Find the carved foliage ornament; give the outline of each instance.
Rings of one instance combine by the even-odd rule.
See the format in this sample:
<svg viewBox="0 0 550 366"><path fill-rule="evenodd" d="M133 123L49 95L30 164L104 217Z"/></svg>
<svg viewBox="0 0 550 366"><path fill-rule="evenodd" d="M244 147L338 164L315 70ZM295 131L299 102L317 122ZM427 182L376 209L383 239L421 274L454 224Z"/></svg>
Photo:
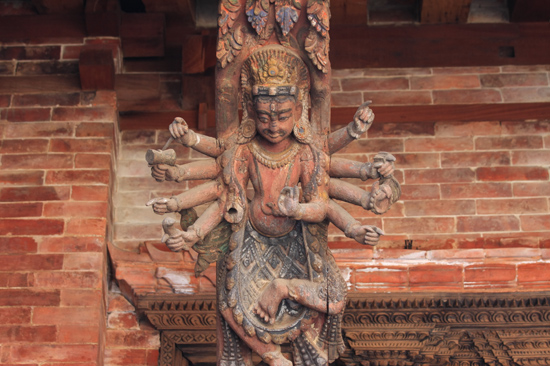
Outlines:
<svg viewBox="0 0 550 366"><path fill-rule="evenodd" d="M274 29L278 29L278 36L281 43L289 46L289 34L298 21L302 11L302 3L297 0L246 0L245 7L245 14L251 29L246 29L240 25L233 29L242 7L241 0L222 0L219 5L217 58L223 69L238 56L243 46L245 37L251 37L257 41L263 41L270 37ZM330 2L326 0L307 0L307 18L310 24L310 28L303 47L314 65L324 73L328 73L329 37ZM271 13L274 13L275 24L270 24Z"/></svg>

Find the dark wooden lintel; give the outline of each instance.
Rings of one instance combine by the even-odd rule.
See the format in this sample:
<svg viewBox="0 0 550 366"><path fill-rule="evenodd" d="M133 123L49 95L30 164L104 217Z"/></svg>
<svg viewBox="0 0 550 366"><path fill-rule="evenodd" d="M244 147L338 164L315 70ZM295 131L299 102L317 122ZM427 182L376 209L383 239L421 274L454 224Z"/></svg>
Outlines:
<svg viewBox="0 0 550 366"><path fill-rule="evenodd" d="M446 122L455 121L459 122L486 121L503 121L534 119L544 119L550 117L550 103L516 103L514 104L483 104L461 105L436 105L414 106L372 106L376 116L376 123ZM198 110L184 110L180 111L141 113L134 113L128 112L120 115L120 130L148 129L166 129L174 117L180 116L184 118L191 128L197 128L199 115ZM357 108L332 108L331 114L332 125L342 125L351 121ZM214 111L210 110L207 113L207 132L211 134L215 125L215 118Z"/></svg>
<svg viewBox="0 0 550 366"><path fill-rule="evenodd" d="M333 69L361 68L451 67L550 64L550 55L548 43L550 36L550 23L493 24L463 24L404 26L344 26L334 25L331 30L331 61ZM503 47L511 51L502 53Z"/></svg>

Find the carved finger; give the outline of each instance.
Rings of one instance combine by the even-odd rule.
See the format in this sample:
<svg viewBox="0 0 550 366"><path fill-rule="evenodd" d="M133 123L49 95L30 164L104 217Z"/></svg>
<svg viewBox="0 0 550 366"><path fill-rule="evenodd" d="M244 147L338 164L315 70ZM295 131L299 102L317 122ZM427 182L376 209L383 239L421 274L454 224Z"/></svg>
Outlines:
<svg viewBox="0 0 550 366"><path fill-rule="evenodd" d="M284 187L281 192L281 194L283 194L289 198L292 198L293 196L293 188L291 187Z"/></svg>
<svg viewBox="0 0 550 366"><path fill-rule="evenodd" d="M393 195L393 193L391 187L385 184L383 184L380 188L380 192L383 192L387 198L391 199Z"/></svg>
<svg viewBox="0 0 550 366"><path fill-rule="evenodd" d="M373 227L376 232L380 235L386 235L384 231L377 227Z"/></svg>
<svg viewBox="0 0 550 366"><path fill-rule="evenodd" d="M391 162L397 161L396 160L395 156L391 155L393 154L387 153L386 152L385 160Z"/></svg>
<svg viewBox="0 0 550 366"><path fill-rule="evenodd" d="M167 213L167 211L166 206L160 205L155 205L157 204L153 205L153 209L154 213L161 215Z"/></svg>
<svg viewBox="0 0 550 366"><path fill-rule="evenodd" d="M157 197L150 200L146 203L146 206L150 206L155 204L156 203L166 203L167 201L167 199L165 198L161 198Z"/></svg>
<svg viewBox="0 0 550 366"><path fill-rule="evenodd" d="M393 174L394 170L393 164L386 162L378 169L378 171L382 176L386 177L392 174Z"/></svg>
<svg viewBox="0 0 550 366"><path fill-rule="evenodd" d="M376 246L378 243L378 239L374 240L368 240L366 237L364 243L365 245Z"/></svg>

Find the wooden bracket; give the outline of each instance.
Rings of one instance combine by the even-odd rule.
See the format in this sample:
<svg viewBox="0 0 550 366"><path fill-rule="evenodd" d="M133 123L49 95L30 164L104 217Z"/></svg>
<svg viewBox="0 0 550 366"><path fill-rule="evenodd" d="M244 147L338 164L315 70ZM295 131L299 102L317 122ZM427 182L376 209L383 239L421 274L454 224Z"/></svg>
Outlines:
<svg viewBox="0 0 550 366"><path fill-rule="evenodd" d="M81 86L82 90L113 90L115 83L115 68L112 50L109 48L93 46L88 46L81 50L79 62L79 67Z"/></svg>

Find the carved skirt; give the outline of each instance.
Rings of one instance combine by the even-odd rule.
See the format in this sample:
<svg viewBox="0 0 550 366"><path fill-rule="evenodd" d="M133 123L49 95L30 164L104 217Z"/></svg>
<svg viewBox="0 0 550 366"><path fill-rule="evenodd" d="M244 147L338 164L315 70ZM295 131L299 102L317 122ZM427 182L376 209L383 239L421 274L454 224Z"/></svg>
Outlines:
<svg viewBox="0 0 550 366"><path fill-rule="evenodd" d="M280 344L294 340L320 316L318 312L308 308L290 299L285 299L280 303L274 324L266 323L252 311L264 289L275 279L304 279L319 284L319 298L328 301L342 301L346 294L346 285L327 246L327 224L308 224L298 221L293 229L286 235L279 237L268 237L255 230L249 221L243 228L232 235L229 246L230 250L223 265L218 267L218 276L219 306L222 311L228 307L232 309L235 321L251 336L256 336L263 342ZM341 349L343 345L340 332L341 314L328 316L319 338L321 348L331 347Z"/></svg>

